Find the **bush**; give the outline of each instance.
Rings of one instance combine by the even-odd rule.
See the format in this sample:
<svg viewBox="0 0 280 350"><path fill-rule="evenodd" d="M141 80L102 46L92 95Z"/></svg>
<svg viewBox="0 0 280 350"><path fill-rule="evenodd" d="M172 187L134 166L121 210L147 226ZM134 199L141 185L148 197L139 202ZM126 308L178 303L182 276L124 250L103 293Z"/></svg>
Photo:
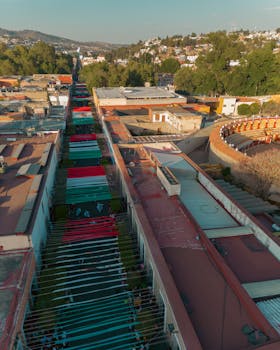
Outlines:
<svg viewBox="0 0 280 350"><path fill-rule="evenodd" d="M250 105L251 116L252 115L259 114L260 110L260 105L258 103L254 103Z"/></svg>
<svg viewBox="0 0 280 350"><path fill-rule="evenodd" d="M247 116L251 115L251 113L250 106L247 104L242 104L238 106L238 110L237 110L239 115L247 115Z"/></svg>

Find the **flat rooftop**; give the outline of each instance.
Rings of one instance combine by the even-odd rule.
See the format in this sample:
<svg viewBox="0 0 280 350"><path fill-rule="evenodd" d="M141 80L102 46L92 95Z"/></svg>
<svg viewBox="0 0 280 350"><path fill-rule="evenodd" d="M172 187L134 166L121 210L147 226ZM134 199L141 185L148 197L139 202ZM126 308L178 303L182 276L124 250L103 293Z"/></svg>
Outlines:
<svg viewBox="0 0 280 350"><path fill-rule="evenodd" d="M4 344L5 339L5 334L10 332L8 328L11 324L12 318L15 312L15 308L17 307L17 299L20 288L21 290L22 271L25 263L27 259L27 255L29 254L27 250L21 250L23 251L18 251L0 252L0 301L1 299L0 308L0 343Z"/></svg>
<svg viewBox="0 0 280 350"><path fill-rule="evenodd" d="M231 216L204 188L196 179L197 171L179 155L155 152L153 153L163 166L167 166L181 183L181 189L180 198L182 202L188 209L202 228L203 229L209 229L240 226L238 224Z"/></svg>
<svg viewBox="0 0 280 350"><path fill-rule="evenodd" d="M268 251L266 247L258 241L254 235L248 235L248 236L217 238L216 243L223 252L224 258L228 265L238 278L241 283L248 283L280 279L280 274L279 261Z"/></svg>
<svg viewBox="0 0 280 350"><path fill-rule="evenodd" d="M0 119L0 134L19 133L25 134L27 129L32 129L36 132L48 132L60 130L64 130L66 124L64 119L63 121L61 117L56 118L53 117L49 118L40 119L26 120L18 120L6 122L2 122Z"/></svg>
<svg viewBox="0 0 280 350"><path fill-rule="evenodd" d="M128 148L120 148L124 160L131 173L131 179L165 259L195 330L204 349L225 349L230 350L255 348L248 342L247 336L242 333L242 328L245 324L258 328L254 323L243 304L227 282L206 248L198 238L198 231L189 211L203 230L216 229L235 229L240 226L215 198L210 195L196 179L196 170L175 150L165 145L154 150L149 144L147 148L162 165L167 166L181 183L181 194L177 197L169 197L157 177L154 163L146 155L143 147L134 148L132 153ZM259 248L264 248L254 236L219 240L220 245L225 245L227 251L224 262L230 267L241 283L262 280L266 273L268 278L279 278L279 262L268 252ZM251 252L246 252L247 247L251 247ZM266 323L265 316L261 322ZM258 253L253 252L255 246ZM245 263L244 271L241 270Z"/></svg>
<svg viewBox="0 0 280 350"><path fill-rule="evenodd" d="M186 98L173 92L159 87L128 87L124 88L120 87L108 87L106 88L98 88L95 90L98 98L101 99L145 99L143 100L150 99L168 99L173 98L185 100Z"/></svg>
<svg viewBox="0 0 280 350"><path fill-rule="evenodd" d="M20 216L23 208L26 202L27 197L34 178L33 174L27 175L17 176L19 170L23 165L30 164L39 164L44 151L48 143L53 144L57 136L57 132L42 136L35 136L28 138L18 135L8 136L0 135L0 145L7 145L1 153L8 166L5 174L0 174L0 222L5 223L5 225L0 225L0 235L7 235L14 234ZM19 155L18 159L13 158L14 154L20 144L24 144L25 146ZM44 174L46 166L35 166L38 170L38 174ZM10 140L16 137L16 141L12 141Z"/></svg>

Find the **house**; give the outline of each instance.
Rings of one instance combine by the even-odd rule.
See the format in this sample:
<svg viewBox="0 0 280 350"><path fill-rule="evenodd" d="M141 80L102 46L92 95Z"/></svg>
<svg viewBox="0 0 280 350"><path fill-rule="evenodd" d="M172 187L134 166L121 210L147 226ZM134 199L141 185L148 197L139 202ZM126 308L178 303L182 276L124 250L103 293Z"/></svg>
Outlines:
<svg viewBox="0 0 280 350"><path fill-rule="evenodd" d="M169 124L180 132L188 132L198 130L201 128L202 120L203 118L201 114L187 110L181 107L166 107L168 108L160 107L154 107L149 110L149 114L151 122L165 122Z"/></svg>

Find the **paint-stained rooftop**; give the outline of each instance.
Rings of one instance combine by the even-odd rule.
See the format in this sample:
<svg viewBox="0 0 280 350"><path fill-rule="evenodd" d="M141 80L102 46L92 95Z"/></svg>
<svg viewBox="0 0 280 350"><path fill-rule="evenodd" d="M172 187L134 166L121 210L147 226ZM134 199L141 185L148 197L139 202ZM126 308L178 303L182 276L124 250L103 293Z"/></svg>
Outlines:
<svg viewBox="0 0 280 350"><path fill-rule="evenodd" d="M245 295L245 299L241 302L236 293L225 280L223 275L215 263L202 241L198 239L200 232L194 222L193 217L202 229L227 228L234 228L240 226L223 207L221 203L215 200L199 183L196 179L197 170L175 151L171 148L167 149L165 144L164 149L152 150L153 158L170 169L183 186L179 197L168 197L161 184L155 174L154 163L143 156L146 152L140 147L131 152L124 148L120 149L127 165L130 169L132 175L131 180L136 190L157 240L193 325L203 348L208 349L217 349L221 348L229 350L254 348L249 344L247 336L242 333L242 327L247 324L257 328L256 324L247 308L246 303L252 303L252 299ZM229 256L224 260L232 270L230 274L234 274L243 282L242 273L248 281L263 279L265 272L271 269L269 277L278 278L279 262L268 252L262 252L266 267L252 271L253 275L249 278L251 270L256 262L254 254L243 256L243 260L238 260L238 248L241 243L239 238L234 239L228 241ZM266 326L270 328L266 319L258 313L257 306L254 311ZM248 263L248 267L242 271L242 262ZM135 166L129 166L132 160ZM242 254L245 250L239 249ZM242 289L241 284L237 288ZM276 338L276 334L272 332Z"/></svg>
<svg viewBox="0 0 280 350"><path fill-rule="evenodd" d="M7 165L6 173L2 174L0 172L0 222L5 223L5 225L0 225L0 235L5 235L14 234L23 208L25 204L35 175L40 174L44 174L45 170L48 165L48 158L45 166L42 162L42 157L48 143L54 143L57 136L57 132L42 136L35 136L28 138L17 135L9 136L0 135L0 145L6 145L6 146L1 153ZM23 166L29 164L33 164L33 168L25 175L19 175L19 169ZM17 148L20 144L24 144L24 148L19 155L18 159L14 158ZM16 141L11 141L12 139L16 139Z"/></svg>

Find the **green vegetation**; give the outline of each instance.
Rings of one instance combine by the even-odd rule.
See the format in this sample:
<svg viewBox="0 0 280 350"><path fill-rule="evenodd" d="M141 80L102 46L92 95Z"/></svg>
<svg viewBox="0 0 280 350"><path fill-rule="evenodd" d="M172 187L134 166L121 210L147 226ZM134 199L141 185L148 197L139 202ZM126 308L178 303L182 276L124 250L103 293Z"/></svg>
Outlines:
<svg viewBox="0 0 280 350"><path fill-rule="evenodd" d="M262 107L262 113L264 114L275 115L279 115L280 113L280 104L276 102L271 100L272 101L265 102Z"/></svg>
<svg viewBox="0 0 280 350"><path fill-rule="evenodd" d="M81 79L85 81L87 85L90 90L94 87L121 86L143 86L146 81L151 82L149 83L154 84L155 80L155 68L153 64L149 63L140 63L131 61L126 67L119 65L114 64L102 63L93 64L86 66L81 70L80 75Z"/></svg>
<svg viewBox="0 0 280 350"><path fill-rule="evenodd" d="M122 204L120 198L112 198L110 202L110 206L113 212L116 213L120 213L122 210Z"/></svg>
<svg viewBox="0 0 280 350"><path fill-rule="evenodd" d="M249 31L243 31L227 34L224 30L197 37L195 33L185 37L178 35L162 39L158 38L159 44L151 44L149 48L150 52L145 51L141 53L141 49L146 50L143 42L117 49L106 55L108 62L94 64L84 67L81 72L81 78L85 80L89 88L96 87L119 86L143 86L146 81L153 85L157 83L157 76L159 72L175 74L175 83L176 89L189 94L202 94L215 96L220 94L253 96L279 93L280 79L278 72L280 67L280 54L276 51L276 42L266 40L262 37L251 39L240 40L240 36L248 35ZM175 56L175 51L179 49L183 50L186 47L190 48L198 57L195 63L195 67L181 67ZM128 60L128 65L124 66L114 63L117 58ZM160 45L166 45L166 53L162 54L159 50ZM159 57L162 61L161 65L154 63L155 57ZM251 108L248 114L256 114ZM231 61L235 61L236 65L231 65Z"/></svg>
<svg viewBox="0 0 280 350"><path fill-rule="evenodd" d="M249 116L254 115L259 113L261 108L260 104L256 103L254 103L250 105L246 104L242 104L238 106L238 114L240 115L244 115Z"/></svg>
<svg viewBox="0 0 280 350"><path fill-rule="evenodd" d="M177 89L186 91L191 94L199 94L214 95L218 94L241 95L260 95L271 94L279 92L280 80L278 72L280 67L280 55L273 53L274 46L273 43L266 44L260 47L255 47L249 50L244 43L238 41L235 35L228 35L224 32L217 32L208 34L208 42L211 46L211 50L201 53L196 62L196 70L186 67L179 70L175 76L175 84ZM230 65L230 60L238 60L240 64L232 67Z"/></svg>
<svg viewBox="0 0 280 350"><path fill-rule="evenodd" d="M160 71L164 73L169 73L174 74L178 71L180 67L180 63L174 58L171 57L163 61L160 68Z"/></svg>
<svg viewBox="0 0 280 350"><path fill-rule="evenodd" d="M66 205L59 205L54 207L54 217L56 221L57 219L57 221L66 219L68 214L68 209Z"/></svg>
<svg viewBox="0 0 280 350"><path fill-rule="evenodd" d="M22 45L18 45L12 48L7 48L5 44L0 44L0 75L30 75L38 73L40 74L49 73L51 74L58 73L62 74L67 73L71 73L73 65L72 56L61 53L56 53L54 47L41 41L28 48Z"/></svg>

